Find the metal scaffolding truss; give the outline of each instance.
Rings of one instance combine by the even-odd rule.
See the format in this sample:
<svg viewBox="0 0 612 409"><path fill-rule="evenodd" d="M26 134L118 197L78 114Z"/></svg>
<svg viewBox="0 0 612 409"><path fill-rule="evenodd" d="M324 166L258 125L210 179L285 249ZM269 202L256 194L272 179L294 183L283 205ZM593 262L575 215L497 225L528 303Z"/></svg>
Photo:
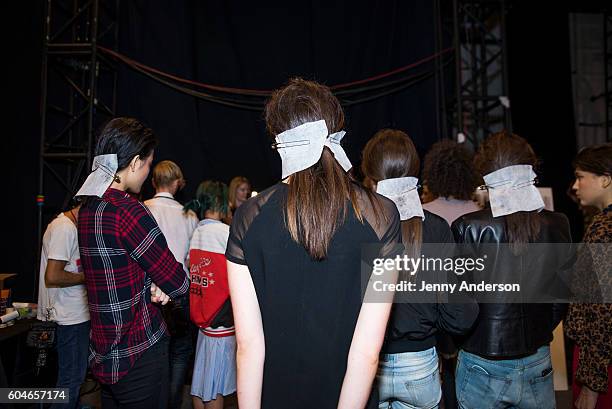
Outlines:
<svg viewBox="0 0 612 409"><path fill-rule="evenodd" d="M41 133L39 163L38 230L39 241L42 236L42 230L51 215L66 208L80 183L88 172L91 163L94 132L101 123L114 115L117 77L114 65L97 52L98 44L115 50L118 42L118 27L117 20L119 0L47 0L42 62L41 95Z"/></svg>
<svg viewBox="0 0 612 409"><path fill-rule="evenodd" d="M506 24L507 2L503 0L452 0L452 16L453 38L455 50L455 89L449 100L450 107L443 107L448 114L449 127L460 142L465 140L475 147L489 134L504 129L511 130L510 101L508 95L508 78L506 40Z"/></svg>
<svg viewBox="0 0 612 409"><path fill-rule="evenodd" d="M606 142L612 142L612 15L609 10L603 13L604 22L603 23L604 45L603 51L604 73L604 83L605 87L604 92L606 109L605 110L605 120L604 124L606 135Z"/></svg>

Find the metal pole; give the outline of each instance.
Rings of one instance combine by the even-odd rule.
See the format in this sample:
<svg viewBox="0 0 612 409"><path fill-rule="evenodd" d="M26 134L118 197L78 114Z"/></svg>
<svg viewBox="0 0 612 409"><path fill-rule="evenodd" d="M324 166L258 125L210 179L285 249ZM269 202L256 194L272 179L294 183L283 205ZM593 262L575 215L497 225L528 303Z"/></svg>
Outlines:
<svg viewBox="0 0 612 409"><path fill-rule="evenodd" d="M115 17L114 38L114 46L115 44L114 50L118 52L119 36L119 23L118 18L119 20L120 6L120 0L115 0L115 13L116 13ZM117 109L117 94L118 74L115 69L113 72L113 81L112 108L113 116L116 115Z"/></svg>
<svg viewBox="0 0 612 409"><path fill-rule="evenodd" d="M459 24L459 16L458 9L459 7L458 0L453 0L453 17L454 35L455 57L455 80L456 98L457 132L463 132L463 118L462 95L462 81L461 58L461 46Z"/></svg>
<svg viewBox="0 0 612 409"><path fill-rule="evenodd" d="M442 113L441 111L442 123L442 134L444 138L449 138L448 125L446 98L446 87L444 71L444 64L441 64L440 73L440 86L441 90L440 95L441 101L441 105ZM438 10L437 17L438 25L437 23L438 31L438 49L442 51L444 44L444 36L442 26L442 10L440 2L438 1ZM444 57L440 57L441 61Z"/></svg>
<svg viewBox="0 0 612 409"><path fill-rule="evenodd" d="M94 117L97 101L96 82L98 74L97 47L98 24L99 12L99 0L93 0L91 8L92 13L91 32L91 36L90 40L91 46L91 55L89 85L89 107L87 127L88 148L87 157L87 169L90 169L92 162L92 153L94 130L95 130Z"/></svg>
<svg viewBox="0 0 612 409"><path fill-rule="evenodd" d="M489 89L490 85L488 80L489 64L487 64L487 41L486 37L487 33L483 26L479 31L480 38L479 47L480 61L478 61L479 67L479 76L481 81L479 94L486 97L489 93ZM490 128L489 123L489 113L487 108L488 104L482 98L479 102L480 105L478 110L482 113L479 119L481 122L478 128L482 133L482 138L486 137L487 133ZM486 19L488 11L485 4L480 4L480 15L479 17L482 21Z"/></svg>
<svg viewBox="0 0 612 409"><path fill-rule="evenodd" d="M48 73L48 44L51 30L50 26L51 22L51 0L47 0L47 10L44 23L44 32L41 75L41 99L40 110L41 124L39 154L39 181L37 201L37 223L37 260L39 261L41 257L42 247L43 223L44 191L44 161L45 143L47 112L47 95ZM35 267L34 272L33 300L36 300L37 295L39 274L38 269ZM39 265L36 261L35 266Z"/></svg>
<svg viewBox="0 0 612 409"><path fill-rule="evenodd" d="M474 37L476 32L474 21L472 21L472 25L468 25L467 30L471 34L470 38L466 38L466 42L470 48L471 67L471 77L474 86L471 95L481 96L483 95L479 92L479 87L482 86L482 80L478 82L479 76L479 72L478 61L476 51L477 41ZM479 114L479 109L481 105L478 98L471 103L471 127L469 127L471 136L473 139L474 146L477 143L479 130L481 124ZM476 9L475 2L471 1L472 11L477 10L475 13L482 12L481 8Z"/></svg>
<svg viewBox="0 0 612 409"><path fill-rule="evenodd" d="M502 94L510 100L509 91L509 83L507 66L508 62L506 27L506 12L507 10L505 0L501 0L501 24L500 28L501 32L502 62L501 66L503 85ZM508 107L503 107L504 111L504 124L505 128L508 132L512 132L511 103Z"/></svg>
<svg viewBox="0 0 612 409"><path fill-rule="evenodd" d="M612 140L612 136L610 130L611 123L610 112L612 108L612 97L610 94L612 91L610 88L610 74L609 67L611 59L611 53L609 49L609 37L612 33L612 25L610 22L611 17L606 9L603 14L603 29L604 43L603 47L604 77L604 92L605 114L605 118L604 125L605 129L606 141L609 142ZM610 29L607 27L610 25Z"/></svg>

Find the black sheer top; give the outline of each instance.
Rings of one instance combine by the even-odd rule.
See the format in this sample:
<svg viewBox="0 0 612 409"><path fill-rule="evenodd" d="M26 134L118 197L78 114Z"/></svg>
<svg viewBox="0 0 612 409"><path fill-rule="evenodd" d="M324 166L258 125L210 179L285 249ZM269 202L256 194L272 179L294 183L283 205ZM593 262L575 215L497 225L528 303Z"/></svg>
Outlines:
<svg viewBox="0 0 612 409"><path fill-rule="evenodd" d="M381 257L391 256L401 239L399 215L394 202L376 194L370 199L364 188L354 184L363 221L359 220L349 202L346 220L337 230L329 245L327 258L322 261L314 261L299 243L293 241L285 224L284 208L288 187L285 183L279 183L250 199L237 209L233 219L226 254L228 261L249 266L261 312L266 346L262 400L262 408L328 409L336 408L346 368L348 353L362 302L360 263L362 244L382 244Z"/></svg>

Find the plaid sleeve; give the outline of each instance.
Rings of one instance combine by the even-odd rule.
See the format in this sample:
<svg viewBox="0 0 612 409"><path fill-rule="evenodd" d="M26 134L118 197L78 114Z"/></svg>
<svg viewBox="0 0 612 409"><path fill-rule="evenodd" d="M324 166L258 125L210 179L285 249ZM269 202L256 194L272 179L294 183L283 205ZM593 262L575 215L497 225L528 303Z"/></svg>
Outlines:
<svg viewBox="0 0 612 409"><path fill-rule="evenodd" d="M189 288L189 281L180 263L176 261L168 246L165 238L154 218L142 203L138 202L123 211L121 215L122 223L122 241L131 258L148 274L156 285L165 293L172 298L185 294Z"/></svg>

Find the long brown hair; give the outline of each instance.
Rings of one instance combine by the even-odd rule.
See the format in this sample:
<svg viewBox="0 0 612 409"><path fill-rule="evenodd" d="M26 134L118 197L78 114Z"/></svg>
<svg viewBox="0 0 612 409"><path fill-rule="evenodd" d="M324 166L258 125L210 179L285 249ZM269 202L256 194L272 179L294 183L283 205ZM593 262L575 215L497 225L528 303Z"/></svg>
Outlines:
<svg viewBox="0 0 612 409"><path fill-rule="evenodd" d="M389 129L384 129L377 132L367 143L364 149L361 168L364 175L368 178L377 183L385 179L405 177L418 177L420 162L419 156L413 143L406 133L399 130ZM405 246L410 246L410 252L414 257L418 257L422 242L422 220L418 216L401 222L402 240Z"/></svg>
<svg viewBox="0 0 612 409"><path fill-rule="evenodd" d="M320 160L314 165L289 177L288 194L285 206L285 220L292 239L301 244L314 260L323 260L327 255L329 244L338 227L342 225L347 215L349 199L359 220L363 220L357 201L357 196L349 176L337 162L328 148L324 148ZM265 117L267 128L272 137L308 122L324 120L330 134L340 131L344 125L344 113L339 102L327 86L295 77L286 85L273 93L265 108Z"/></svg>
<svg viewBox="0 0 612 409"><path fill-rule="evenodd" d="M480 146L475 156L474 161L475 168L482 176L508 166L519 165L530 165L535 168L537 164L537 157L531 146L524 138L506 131L491 134ZM512 251L516 254L522 252L528 242L537 239L541 229L540 217L536 211L522 212L515 213L503 216L506 228L506 235Z"/></svg>

